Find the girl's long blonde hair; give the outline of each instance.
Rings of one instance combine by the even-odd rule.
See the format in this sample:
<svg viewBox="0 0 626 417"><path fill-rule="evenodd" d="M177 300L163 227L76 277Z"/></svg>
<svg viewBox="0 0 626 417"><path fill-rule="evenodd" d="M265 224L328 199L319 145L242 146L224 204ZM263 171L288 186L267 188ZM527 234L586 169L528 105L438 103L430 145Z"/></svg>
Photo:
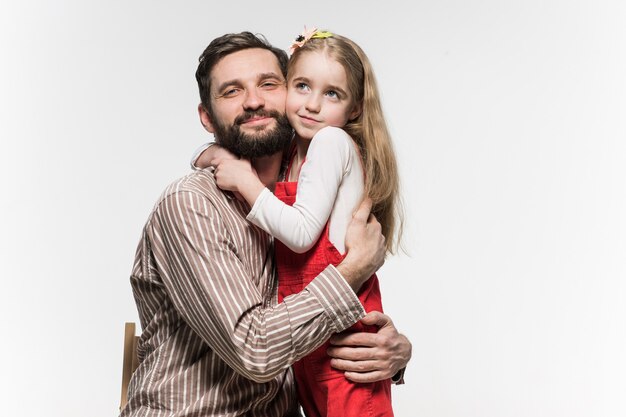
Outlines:
<svg viewBox="0 0 626 417"><path fill-rule="evenodd" d="M352 41L342 36L334 34L330 38L311 38L293 52L288 65L288 78L299 56L307 52L323 52L343 66L346 72L350 92L356 105L360 106L361 112L355 119L349 121L343 128L352 137L359 147L365 171L365 192L373 201L372 212L381 224L382 232L386 239L386 248L392 254L400 247L403 225L403 212L399 194L399 174L392 142L384 117L374 73L368 58L360 47Z"/></svg>

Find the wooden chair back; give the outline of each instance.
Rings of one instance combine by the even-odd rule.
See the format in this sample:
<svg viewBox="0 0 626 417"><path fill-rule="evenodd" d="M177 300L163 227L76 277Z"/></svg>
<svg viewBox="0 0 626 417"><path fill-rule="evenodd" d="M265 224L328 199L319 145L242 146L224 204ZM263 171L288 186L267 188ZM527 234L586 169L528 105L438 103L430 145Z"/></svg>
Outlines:
<svg viewBox="0 0 626 417"><path fill-rule="evenodd" d="M120 410L122 410L127 404L128 387L132 374L138 366L137 350L138 336L136 336L136 325L132 322L127 322L125 325L124 348L123 355L122 384L121 391Z"/></svg>

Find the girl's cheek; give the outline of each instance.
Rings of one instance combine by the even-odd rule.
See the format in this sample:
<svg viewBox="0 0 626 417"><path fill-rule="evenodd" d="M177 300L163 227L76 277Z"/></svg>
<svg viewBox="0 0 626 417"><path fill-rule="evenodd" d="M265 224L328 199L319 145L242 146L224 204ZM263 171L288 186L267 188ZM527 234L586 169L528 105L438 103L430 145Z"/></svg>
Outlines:
<svg viewBox="0 0 626 417"><path fill-rule="evenodd" d="M295 114L297 111L299 106L297 101L292 95L291 98L289 94L288 93L285 105L286 112L288 116L291 114Z"/></svg>
<svg viewBox="0 0 626 417"><path fill-rule="evenodd" d="M285 106L285 110L288 117L292 114L294 113L293 106L290 105L289 101L287 101Z"/></svg>
<svg viewBox="0 0 626 417"><path fill-rule="evenodd" d="M285 103L286 111L290 111L294 104L294 92L288 89L287 96L286 94L286 99Z"/></svg>
<svg viewBox="0 0 626 417"><path fill-rule="evenodd" d="M295 118L297 117L295 112L293 111L288 107L287 106L286 112L287 118L290 124L293 126L295 122Z"/></svg>

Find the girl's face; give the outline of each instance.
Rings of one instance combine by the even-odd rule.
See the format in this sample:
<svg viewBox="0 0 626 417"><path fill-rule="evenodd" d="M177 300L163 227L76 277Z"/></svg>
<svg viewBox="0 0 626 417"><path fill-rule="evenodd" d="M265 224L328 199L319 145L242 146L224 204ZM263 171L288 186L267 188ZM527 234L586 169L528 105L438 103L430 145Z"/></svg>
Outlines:
<svg viewBox="0 0 626 417"><path fill-rule="evenodd" d="M300 138L309 140L322 128L327 126L342 127L350 120L358 116L359 108L355 103L348 90L348 82L345 70L343 66L323 52L305 52L298 59L288 76L288 87L286 103L286 112L291 125Z"/></svg>

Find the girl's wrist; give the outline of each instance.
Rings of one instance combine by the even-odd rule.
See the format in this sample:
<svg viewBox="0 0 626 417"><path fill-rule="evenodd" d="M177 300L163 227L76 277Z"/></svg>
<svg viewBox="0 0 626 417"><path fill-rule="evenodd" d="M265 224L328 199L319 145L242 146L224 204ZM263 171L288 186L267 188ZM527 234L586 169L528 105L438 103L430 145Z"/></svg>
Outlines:
<svg viewBox="0 0 626 417"><path fill-rule="evenodd" d="M246 178L239 186L237 191L240 193L249 204L251 206L253 206L256 200L261 193L265 187L261 182L256 175L252 175Z"/></svg>

